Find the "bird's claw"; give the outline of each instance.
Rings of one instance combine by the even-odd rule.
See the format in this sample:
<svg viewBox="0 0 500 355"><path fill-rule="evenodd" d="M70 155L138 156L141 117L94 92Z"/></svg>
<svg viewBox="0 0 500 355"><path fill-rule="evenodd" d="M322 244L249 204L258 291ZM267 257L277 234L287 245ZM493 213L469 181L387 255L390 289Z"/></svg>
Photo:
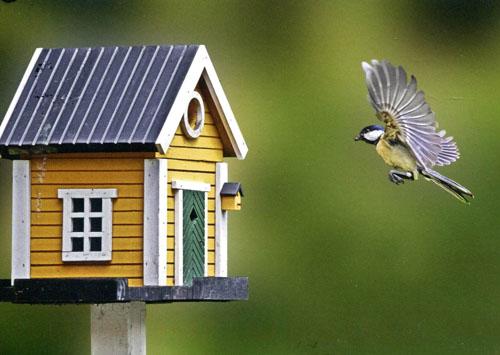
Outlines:
<svg viewBox="0 0 500 355"><path fill-rule="evenodd" d="M397 185L402 184L404 183L404 179L400 176L394 173L389 173L389 180Z"/></svg>
<svg viewBox="0 0 500 355"><path fill-rule="evenodd" d="M403 184L405 179L413 180L414 178L413 174L411 172L395 170L390 170L388 176L389 176L389 180L397 185L402 184Z"/></svg>

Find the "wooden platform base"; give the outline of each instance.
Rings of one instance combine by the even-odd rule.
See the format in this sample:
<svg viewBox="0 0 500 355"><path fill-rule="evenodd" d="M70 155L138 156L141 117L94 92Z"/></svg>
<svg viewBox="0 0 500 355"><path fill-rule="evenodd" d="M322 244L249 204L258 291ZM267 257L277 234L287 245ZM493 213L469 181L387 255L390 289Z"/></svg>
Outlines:
<svg viewBox="0 0 500 355"><path fill-rule="evenodd" d="M35 304L97 304L138 301L150 303L191 302L248 300L248 277L205 277L194 279L192 286L153 286L129 287L126 278L92 278L70 279L15 279L13 287L10 280L0 280L0 302L5 302Z"/></svg>

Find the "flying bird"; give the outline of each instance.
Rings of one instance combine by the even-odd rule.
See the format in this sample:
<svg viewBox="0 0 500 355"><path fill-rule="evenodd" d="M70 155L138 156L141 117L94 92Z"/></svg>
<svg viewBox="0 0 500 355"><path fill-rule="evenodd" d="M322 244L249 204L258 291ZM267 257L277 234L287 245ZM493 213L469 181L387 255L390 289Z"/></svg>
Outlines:
<svg viewBox="0 0 500 355"><path fill-rule="evenodd" d="M417 180L419 174L436 184L464 203L468 203L468 198L474 198L473 194L465 187L433 170L433 166L442 166L451 164L459 158L459 152L456 144L451 136L447 136L444 130L436 131L437 125L434 114L425 100L424 93L417 89L417 81L412 74L408 83L406 71L400 66L396 67L387 61L372 60L371 63L362 62L362 67L365 73L369 101L375 110L377 118L383 122L385 126L377 125L371 125L362 129L355 139L364 141L375 146L377 152L387 164L394 168L389 171L389 180L396 184L404 183L404 180Z"/></svg>

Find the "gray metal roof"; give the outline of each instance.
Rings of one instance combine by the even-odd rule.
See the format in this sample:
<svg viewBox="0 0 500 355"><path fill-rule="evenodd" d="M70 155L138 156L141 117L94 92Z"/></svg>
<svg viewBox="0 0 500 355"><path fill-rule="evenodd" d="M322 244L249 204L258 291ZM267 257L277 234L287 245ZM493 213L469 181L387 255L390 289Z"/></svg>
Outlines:
<svg viewBox="0 0 500 355"><path fill-rule="evenodd" d="M199 46L195 45L147 46L43 49L39 51L38 57L18 94L17 102L13 108L0 138L0 146L15 146L85 144L154 144L182 84Z"/></svg>
<svg viewBox="0 0 500 355"><path fill-rule="evenodd" d="M236 196L239 192L243 197L243 189L241 183L237 182L225 182L221 190L220 195L227 196Z"/></svg>

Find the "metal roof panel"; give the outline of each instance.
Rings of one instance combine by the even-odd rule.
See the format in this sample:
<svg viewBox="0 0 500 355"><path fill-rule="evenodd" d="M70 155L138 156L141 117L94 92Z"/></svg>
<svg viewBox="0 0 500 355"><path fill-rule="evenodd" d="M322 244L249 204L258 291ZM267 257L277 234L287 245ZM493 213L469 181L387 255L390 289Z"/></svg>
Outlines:
<svg viewBox="0 0 500 355"><path fill-rule="evenodd" d="M225 183L224 183L222 188L220 192L220 195L225 196L236 196L239 192L243 197L243 189L240 182L227 182Z"/></svg>
<svg viewBox="0 0 500 355"><path fill-rule="evenodd" d="M14 107L0 139L0 146L10 146L81 144L129 144L133 143L154 144L199 46L195 45L176 45L174 46L149 46L42 49Z"/></svg>
<svg viewBox="0 0 500 355"><path fill-rule="evenodd" d="M110 50L105 48L101 48L95 60L90 62L83 67L81 76L85 81L81 90L75 97L76 102L72 112L60 120L53 137L51 141L55 144L69 144L74 142L76 137L82 126L89 111L91 110L104 76L116 53L117 48ZM91 52L96 52L94 48Z"/></svg>
<svg viewBox="0 0 500 355"><path fill-rule="evenodd" d="M136 94L124 117L120 127L113 138L108 133L108 139L112 139L115 143L121 140L129 139L135 132L136 127L139 125L141 118L151 99L157 88L158 83L163 73L169 56L172 50L172 47L157 47L157 51L151 61L147 71L143 78L139 88Z"/></svg>

